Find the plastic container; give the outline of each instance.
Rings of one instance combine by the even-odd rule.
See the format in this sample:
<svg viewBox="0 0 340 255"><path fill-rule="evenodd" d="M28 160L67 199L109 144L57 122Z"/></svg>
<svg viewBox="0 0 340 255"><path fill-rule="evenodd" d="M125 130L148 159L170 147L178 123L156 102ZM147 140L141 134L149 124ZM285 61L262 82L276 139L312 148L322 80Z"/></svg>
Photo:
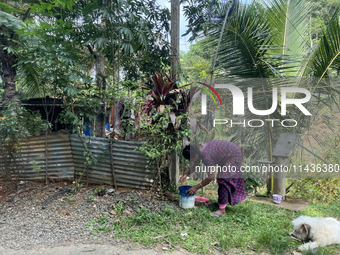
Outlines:
<svg viewBox="0 0 340 255"><path fill-rule="evenodd" d="M201 197L196 195L195 198L195 202L205 203L209 202L209 199L204 197Z"/></svg>
<svg viewBox="0 0 340 255"><path fill-rule="evenodd" d="M282 196L277 194L273 194L273 203L278 204L280 204L282 200Z"/></svg>
<svg viewBox="0 0 340 255"><path fill-rule="evenodd" d="M187 193L191 186L186 185L184 186L180 186L179 189L179 206L184 209L193 208L195 204L195 194L193 195L188 195Z"/></svg>

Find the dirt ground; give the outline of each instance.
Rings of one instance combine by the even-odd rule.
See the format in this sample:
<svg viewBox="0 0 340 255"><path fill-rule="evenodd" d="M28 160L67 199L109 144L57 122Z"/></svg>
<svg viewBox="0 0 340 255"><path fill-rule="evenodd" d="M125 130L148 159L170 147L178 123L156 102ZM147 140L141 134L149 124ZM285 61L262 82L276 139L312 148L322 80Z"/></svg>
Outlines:
<svg viewBox="0 0 340 255"><path fill-rule="evenodd" d="M109 215L108 224L114 223L121 216L115 215L114 208L121 203L124 203L123 215L127 217L140 208L146 208L151 212L156 212L170 205L175 210L181 210L178 205L178 201L162 197L158 193L145 190L136 190L119 188L112 194L105 193L101 196L95 193L103 186L106 190L113 188L111 186L99 185L85 185L71 194L60 195L48 202L43 210L42 205L45 200L61 190L74 187L71 181L58 182L47 186L40 182L21 182L17 189L14 185L7 185L0 181L0 254L25 254L29 255L38 254L70 254L74 255L83 254L134 254L138 255L149 254L190 254L187 250L169 249L170 247L159 245L151 250L117 238L113 232L97 235L86 225L94 219L98 219L107 214ZM216 190L206 190L207 194L215 194ZM215 250L216 254L226 254L221 251ZM273 201L256 201L271 203Z"/></svg>
<svg viewBox="0 0 340 255"><path fill-rule="evenodd" d="M272 198L262 197L258 197L255 196L248 198L252 201L260 203L270 204L275 206L293 211L299 211L307 209L307 208L309 204L310 203L308 199L299 198L295 198L287 196L287 200L283 200L280 204L274 204Z"/></svg>
<svg viewBox="0 0 340 255"><path fill-rule="evenodd" d="M82 245L76 245L67 245L55 247L46 247L44 246L36 247L30 250L22 250L4 249L0 246L0 254L13 255L53 255L57 254L68 255L82 255L86 254L93 255L146 255L156 255L163 254L164 251L157 249L145 249L139 246L133 248L127 245L115 245L117 246L103 244L103 245L94 244ZM171 252L166 252L167 255L178 255L189 254L188 252L182 253L184 252L176 250Z"/></svg>
<svg viewBox="0 0 340 255"><path fill-rule="evenodd" d="M167 205L171 205L175 210L179 209L178 202L172 202L154 192L119 188L112 194L107 193L99 197L94 190L103 187L107 190L113 187L102 185L85 185L73 193L60 195L48 202L45 209L41 209L43 202L49 197L63 189L73 187L72 182L59 182L46 186L42 183L32 182L21 182L17 190L14 186L0 182L0 254L124 254L161 254L170 250L161 246L154 249L145 249L140 246L131 248L131 244L115 238L115 233L107 233L96 236L86 224L109 213L109 224L114 222L120 217L114 214L114 206L120 203L124 203L125 207L123 214L127 217L139 208L145 207L152 212L161 210ZM174 254L184 254L178 250Z"/></svg>

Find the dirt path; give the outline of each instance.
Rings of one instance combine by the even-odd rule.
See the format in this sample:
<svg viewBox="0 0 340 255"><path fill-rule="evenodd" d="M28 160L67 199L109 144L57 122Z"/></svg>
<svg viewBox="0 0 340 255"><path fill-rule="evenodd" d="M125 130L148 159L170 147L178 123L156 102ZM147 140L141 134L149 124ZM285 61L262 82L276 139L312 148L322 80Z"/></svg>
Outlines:
<svg viewBox="0 0 340 255"><path fill-rule="evenodd" d="M63 255L121 255L158 255L165 253L162 251L158 251L155 249L144 249L140 247L131 248L127 246L121 245L117 246L109 245L105 245L91 244L87 245L83 244L81 245L60 246L56 247L36 247L30 250L22 250L5 249L0 247L0 254L13 255L54 255L58 254ZM179 251L175 251L171 252L166 252L166 255L177 255L190 254L188 253L183 253Z"/></svg>

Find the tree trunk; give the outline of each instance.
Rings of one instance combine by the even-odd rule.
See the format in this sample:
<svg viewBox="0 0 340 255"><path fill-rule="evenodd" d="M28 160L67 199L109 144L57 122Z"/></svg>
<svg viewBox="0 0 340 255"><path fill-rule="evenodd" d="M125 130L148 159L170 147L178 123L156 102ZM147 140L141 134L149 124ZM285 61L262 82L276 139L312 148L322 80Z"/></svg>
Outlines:
<svg viewBox="0 0 340 255"><path fill-rule="evenodd" d="M95 126L95 132L97 137L105 137L105 115L107 103L103 92L106 91L105 68L105 59L103 54L100 50L96 55L96 61L95 65L96 71L96 77L97 89L98 89L102 99L102 104L98 108Z"/></svg>
<svg viewBox="0 0 340 255"><path fill-rule="evenodd" d="M17 58L14 54L10 53L9 54L7 50L2 50L1 53L1 63L2 69L0 70L3 83L3 87L5 91L5 98L4 105L7 105L11 103L15 103L15 104L19 102L19 98L16 89L15 77L16 73L16 66Z"/></svg>
<svg viewBox="0 0 340 255"><path fill-rule="evenodd" d="M174 82L179 78L177 72L178 65L179 63L180 43L180 0L171 0L171 78Z"/></svg>
<svg viewBox="0 0 340 255"><path fill-rule="evenodd" d="M180 0L171 0L171 57L170 55L171 61L171 78L174 82L179 79L178 70L179 63L180 57ZM171 151L169 156L170 160L169 169L170 184L174 185L178 185L179 177L179 157L175 151Z"/></svg>

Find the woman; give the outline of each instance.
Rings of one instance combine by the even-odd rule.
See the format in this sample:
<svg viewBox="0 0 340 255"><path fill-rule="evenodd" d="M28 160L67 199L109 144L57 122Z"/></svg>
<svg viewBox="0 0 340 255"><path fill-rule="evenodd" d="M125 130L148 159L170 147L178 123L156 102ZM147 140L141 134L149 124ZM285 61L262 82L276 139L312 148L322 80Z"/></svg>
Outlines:
<svg viewBox="0 0 340 255"><path fill-rule="evenodd" d="M193 161L194 163L190 169L180 178L180 182L183 183L187 176L201 168L199 168L201 159L203 162L207 169L215 166L215 171L210 171L207 178L197 185L193 186L188 192L188 194L195 194L198 189L207 185L214 180L214 175L217 171L217 183L219 184L218 195L218 201L219 209L211 214L210 216L221 217L226 215L225 209L227 204L235 205L246 200L246 193L242 177L242 173L240 171L242 157L240 148L233 143L226 141L213 140L205 143L206 144L198 146L192 145L187 145L183 150L183 155L185 159Z"/></svg>

